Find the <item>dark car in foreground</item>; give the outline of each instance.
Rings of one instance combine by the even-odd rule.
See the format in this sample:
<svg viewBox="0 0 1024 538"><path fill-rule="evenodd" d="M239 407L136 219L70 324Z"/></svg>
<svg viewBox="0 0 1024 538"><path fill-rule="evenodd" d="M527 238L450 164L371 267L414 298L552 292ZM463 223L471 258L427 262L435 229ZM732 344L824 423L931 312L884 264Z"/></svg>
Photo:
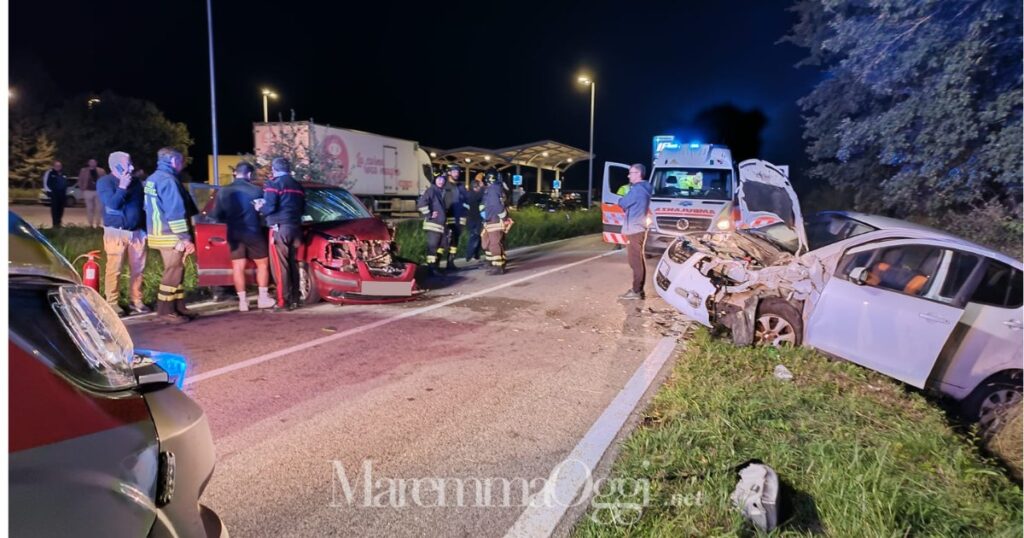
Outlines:
<svg viewBox="0 0 1024 538"><path fill-rule="evenodd" d="M136 349L122 321L94 289L83 286L73 267L34 229L16 215L9 212L9 419L9 530L12 536L228 536L220 517L198 502L214 470L215 452L207 419L202 409L178 388L184 381L186 362L183 356Z"/></svg>

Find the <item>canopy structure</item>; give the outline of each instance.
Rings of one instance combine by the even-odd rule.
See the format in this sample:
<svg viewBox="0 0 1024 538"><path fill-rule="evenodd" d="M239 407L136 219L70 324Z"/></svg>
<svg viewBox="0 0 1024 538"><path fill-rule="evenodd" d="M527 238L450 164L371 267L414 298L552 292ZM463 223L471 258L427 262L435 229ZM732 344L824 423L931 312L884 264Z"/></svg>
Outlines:
<svg viewBox="0 0 1024 538"><path fill-rule="evenodd" d="M489 149L471 146L467 146L446 150L424 147L429 153L433 164L440 167L449 164L458 164L467 170L466 179L468 183L473 170L481 171L492 168L501 171L515 167L517 175L523 166L537 168L537 192L541 191L543 170L554 171L556 181L571 165L593 158L589 152L551 140L544 140L532 143L497 149Z"/></svg>

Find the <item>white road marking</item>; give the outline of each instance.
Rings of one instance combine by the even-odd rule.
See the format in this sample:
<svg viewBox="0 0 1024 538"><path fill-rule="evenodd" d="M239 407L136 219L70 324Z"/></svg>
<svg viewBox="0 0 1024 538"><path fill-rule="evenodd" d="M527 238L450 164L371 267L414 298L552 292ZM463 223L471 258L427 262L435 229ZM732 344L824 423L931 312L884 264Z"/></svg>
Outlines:
<svg viewBox="0 0 1024 538"><path fill-rule="evenodd" d="M551 535L588 480L594 481L593 472L603 456L675 348L676 340L665 336L656 346L619 393L568 456L553 469L542 490L533 495L525 510L506 534L504 538L533 537L547 537Z"/></svg>
<svg viewBox="0 0 1024 538"><path fill-rule="evenodd" d="M398 321L423 314L500 290L524 282L579 265L610 255L622 252L617 250L613 250L595 256L549 269L460 297L447 300L443 302L408 311L395 316L319 338L287 348L255 357L226 366L191 376L186 379L185 385L193 385L206 380L282 357L287 355L381 327Z"/></svg>

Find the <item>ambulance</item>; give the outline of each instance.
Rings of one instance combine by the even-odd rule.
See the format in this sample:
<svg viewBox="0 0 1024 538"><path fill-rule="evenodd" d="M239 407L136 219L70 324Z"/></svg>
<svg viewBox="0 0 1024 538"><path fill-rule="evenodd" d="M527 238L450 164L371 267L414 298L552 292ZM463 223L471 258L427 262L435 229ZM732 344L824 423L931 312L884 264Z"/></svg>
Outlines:
<svg viewBox="0 0 1024 538"><path fill-rule="evenodd" d="M652 140L653 161L649 177L653 191L648 219L649 232L646 245L647 252L654 254L664 251L675 238L687 231L700 231L732 226L731 202L737 187L737 177L730 149L721 145L693 142L685 143L670 135L657 135ZM626 240L621 233L625 214L617 205L627 186L628 164L606 162L604 171L602 199L603 240L608 243L625 244ZM789 167L781 167L787 176Z"/></svg>

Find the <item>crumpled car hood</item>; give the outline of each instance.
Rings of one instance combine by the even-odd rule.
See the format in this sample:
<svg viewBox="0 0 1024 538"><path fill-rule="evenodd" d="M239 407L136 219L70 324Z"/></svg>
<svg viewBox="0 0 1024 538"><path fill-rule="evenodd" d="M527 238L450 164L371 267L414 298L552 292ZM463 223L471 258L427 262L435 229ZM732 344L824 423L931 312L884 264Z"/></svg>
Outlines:
<svg viewBox="0 0 1024 538"><path fill-rule="evenodd" d="M362 241L372 240L387 241L391 239L390 233L384 222L378 218L364 218L345 221L317 224L312 225L314 232L328 239L349 236Z"/></svg>

